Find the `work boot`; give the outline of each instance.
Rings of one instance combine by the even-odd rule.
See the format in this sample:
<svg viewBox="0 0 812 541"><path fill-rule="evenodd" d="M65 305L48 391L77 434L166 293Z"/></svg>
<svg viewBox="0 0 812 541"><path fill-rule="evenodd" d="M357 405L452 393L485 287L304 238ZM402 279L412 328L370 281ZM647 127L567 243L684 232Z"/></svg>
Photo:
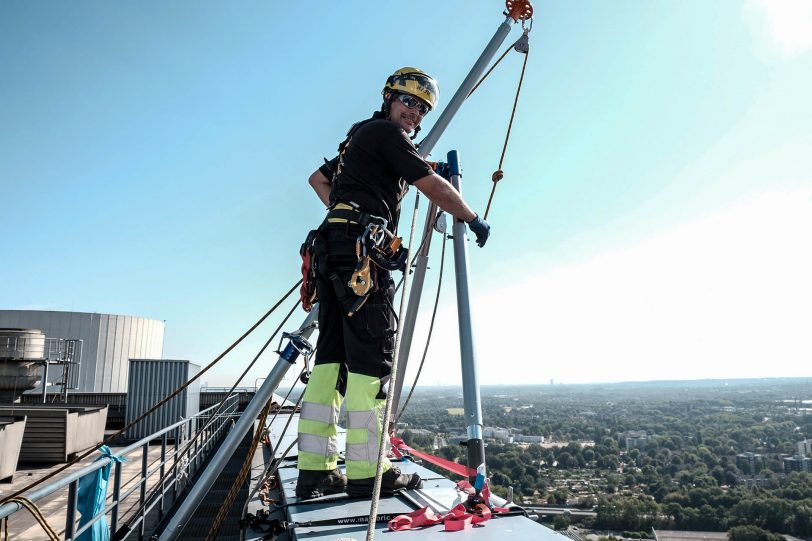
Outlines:
<svg viewBox="0 0 812 541"><path fill-rule="evenodd" d="M295 493L297 498L306 499L318 498L325 495L341 493L345 492L347 484L347 478L337 469L331 470L300 470Z"/></svg>
<svg viewBox="0 0 812 541"><path fill-rule="evenodd" d="M382 494L389 495L398 490L403 489L417 489L422 487L422 481L420 477L417 473L407 474L403 474L399 468L395 467L390 468L382 474L381 491ZM347 494L351 496L367 496L372 494L374 486L374 477L360 479L349 479L347 485Z"/></svg>

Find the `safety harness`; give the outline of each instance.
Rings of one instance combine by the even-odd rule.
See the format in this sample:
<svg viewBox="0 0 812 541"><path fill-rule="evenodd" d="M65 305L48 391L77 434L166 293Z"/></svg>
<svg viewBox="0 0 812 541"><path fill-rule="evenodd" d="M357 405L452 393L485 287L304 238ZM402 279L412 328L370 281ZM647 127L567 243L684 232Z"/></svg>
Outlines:
<svg viewBox="0 0 812 541"><path fill-rule="evenodd" d="M388 229L388 221L384 218L359 211L357 204L340 202L335 204L329 211L321 227L317 230L310 231L300 250L303 280L300 292L303 308L309 312L317 298L316 289L316 269L320 259L322 265L326 259L326 253L318 242L320 231L330 224L341 223L363 227L363 231L355 238L355 253L357 262L352 275L347 285L358 297L348 310L347 316L351 317L361 309L378 285L376 267L389 272L398 270L405 271L409 251L402 245L402 238L398 237Z"/></svg>

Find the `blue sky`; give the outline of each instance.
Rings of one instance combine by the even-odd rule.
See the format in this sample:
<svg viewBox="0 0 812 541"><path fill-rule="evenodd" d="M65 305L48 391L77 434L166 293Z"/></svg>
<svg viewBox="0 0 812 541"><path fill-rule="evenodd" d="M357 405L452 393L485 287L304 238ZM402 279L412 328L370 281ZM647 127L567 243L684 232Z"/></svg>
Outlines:
<svg viewBox="0 0 812 541"><path fill-rule="evenodd" d="M485 249L470 248L480 377L485 383L614 381L810 375L812 299L812 7L802 0L691 1L537 2L525 86L490 219L494 234ZM1 308L91 311L166 319L165 357L208 363L298 279L298 246L325 211L305 181L324 156L331 157L348 126L377 108L384 78L397 67L415 64L437 77L445 104L504 17L500 1L413 1L399 9L376 2L195 2L5 1L0 6L0 184L4 195L0 232L7 263L0 270ZM468 102L434 149L434 160L457 148L464 164L464 196L476 210L483 211L499 156L522 61L514 52ZM451 260L424 384L460 381ZM209 374L210 385L229 385L259 345L254 340ZM420 352L439 267L439 243L436 239L415 347ZM246 383L262 376L274 359L269 355Z"/></svg>

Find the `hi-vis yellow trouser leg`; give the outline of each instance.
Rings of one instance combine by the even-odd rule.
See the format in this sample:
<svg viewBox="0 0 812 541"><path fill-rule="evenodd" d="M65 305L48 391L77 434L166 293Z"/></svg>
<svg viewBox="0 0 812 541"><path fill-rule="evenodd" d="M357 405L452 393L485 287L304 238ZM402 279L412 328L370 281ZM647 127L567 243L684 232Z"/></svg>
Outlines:
<svg viewBox="0 0 812 541"><path fill-rule="evenodd" d="M337 467L338 454L337 429L337 420L343 398L336 388L340 365L336 363L329 363L314 366L303 397L298 427L298 469L303 470L331 470Z"/></svg>
<svg viewBox="0 0 812 541"><path fill-rule="evenodd" d="M382 420L385 409L385 400L378 398L381 388L381 380L375 377L349 372L347 383L347 415L346 474L348 479L364 479L374 477L376 473L377 463L382 431ZM384 465L384 472L392 467L388 460Z"/></svg>

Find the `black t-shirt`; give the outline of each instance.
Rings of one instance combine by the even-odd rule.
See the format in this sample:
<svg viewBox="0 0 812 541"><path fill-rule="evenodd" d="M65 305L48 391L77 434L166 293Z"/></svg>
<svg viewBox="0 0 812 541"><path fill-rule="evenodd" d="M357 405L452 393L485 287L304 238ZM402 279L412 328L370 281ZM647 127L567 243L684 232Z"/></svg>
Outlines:
<svg viewBox="0 0 812 541"><path fill-rule="evenodd" d="M392 229L396 228L400 202L410 185L415 181L433 173L432 168L423 159L406 133L396 123L383 119L376 119L364 123L352 135L341 154L321 167L320 172L332 181L331 202L355 202L361 211L388 219Z"/></svg>

